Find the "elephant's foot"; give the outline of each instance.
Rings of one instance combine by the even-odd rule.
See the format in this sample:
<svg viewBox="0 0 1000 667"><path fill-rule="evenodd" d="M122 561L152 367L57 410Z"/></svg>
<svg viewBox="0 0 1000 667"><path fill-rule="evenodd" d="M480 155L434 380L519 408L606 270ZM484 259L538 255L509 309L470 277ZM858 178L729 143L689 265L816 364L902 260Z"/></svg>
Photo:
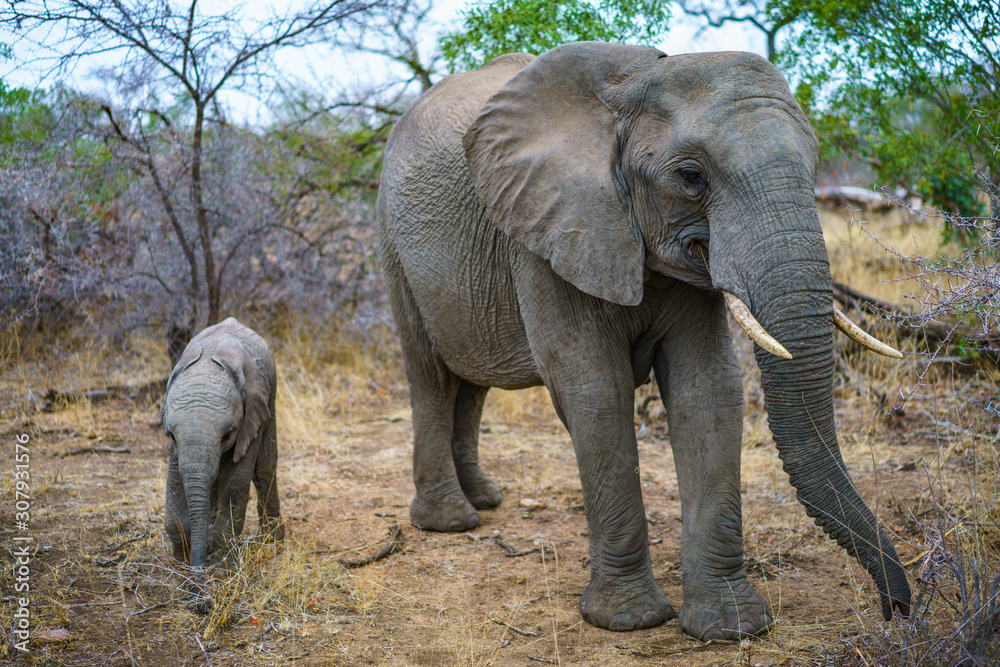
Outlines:
<svg viewBox="0 0 1000 667"><path fill-rule="evenodd" d="M203 576L204 570L196 567L188 589L187 605L196 613L200 615L206 615L212 610L214 603L205 586Z"/></svg>
<svg viewBox="0 0 1000 667"><path fill-rule="evenodd" d="M190 551L182 544L173 544L173 558L178 561L184 563L190 563Z"/></svg>
<svg viewBox="0 0 1000 667"><path fill-rule="evenodd" d="M579 607L582 617L590 624L613 631L628 631L654 627L678 616L665 595L650 575L634 582L624 582L619 579L608 580L599 588L591 581L580 600Z"/></svg>
<svg viewBox="0 0 1000 667"><path fill-rule="evenodd" d="M260 530L266 542L275 542L283 540L285 535L285 525L280 517L275 518L263 519L260 523Z"/></svg>
<svg viewBox="0 0 1000 667"><path fill-rule="evenodd" d="M773 619L765 603L745 578L734 582L723 582L724 589L714 585L711 591L695 594L688 594L689 586L685 586L684 599L680 614L680 626L683 631L702 641L717 639L733 640L764 633L773 625Z"/></svg>
<svg viewBox="0 0 1000 667"><path fill-rule="evenodd" d="M229 576L239 571L240 567L240 557L235 544L231 547L223 547L213 551L208 554L205 560L204 567L207 570L212 570L216 575Z"/></svg>
<svg viewBox="0 0 1000 667"><path fill-rule="evenodd" d="M418 492L414 497L410 509L410 520L412 524L424 530L440 532L460 532L474 528L480 523L478 514L473 506L461 492L454 492L439 500L431 501L423 497Z"/></svg>
<svg viewBox="0 0 1000 667"><path fill-rule="evenodd" d="M463 493L471 505L476 509L488 509L498 506L502 500L502 493L498 485L488 478L477 465L466 470L459 468L458 473L460 483Z"/></svg>

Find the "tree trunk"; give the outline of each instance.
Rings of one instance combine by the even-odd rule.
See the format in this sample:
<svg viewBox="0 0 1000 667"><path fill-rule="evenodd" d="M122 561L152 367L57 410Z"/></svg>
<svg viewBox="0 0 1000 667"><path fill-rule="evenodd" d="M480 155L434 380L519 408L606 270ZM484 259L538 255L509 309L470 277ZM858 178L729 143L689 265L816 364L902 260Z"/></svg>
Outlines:
<svg viewBox="0 0 1000 667"><path fill-rule="evenodd" d="M204 261L204 270L208 301L208 318L205 324L209 326L218 323L220 316L220 304L219 285L216 275L216 270L210 235L207 210L204 201L201 166L202 166L203 137L205 102L196 100L196 116L192 147L191 185L192 199L194 205Z"/></svg>

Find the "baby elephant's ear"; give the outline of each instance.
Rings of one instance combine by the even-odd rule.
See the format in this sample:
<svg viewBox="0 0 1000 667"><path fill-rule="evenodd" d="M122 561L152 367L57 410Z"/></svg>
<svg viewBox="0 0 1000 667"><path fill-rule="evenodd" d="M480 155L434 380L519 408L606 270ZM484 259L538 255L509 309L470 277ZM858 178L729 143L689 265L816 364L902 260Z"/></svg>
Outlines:
<svg viewBox="0 0 1000 667"><path fill-rule="evenodd" d="M233 462L238 462L247 452L252 442L259 438L263 426L271 417L268 402L268 392L265 380L242 343L236 337L228 336L219 343L211 359L230 371L243 397L244 407L244 414L234 447Z"/></svg>
<svg viewBox="0 0 1000 667"><path fill-rule="evenodd" d="M182 353L170 375L165 389L161 409L161 425L162 427L167 417L168 407L168 400L170 389L177 377L201 359L204 350L201 343L193 340L186 347Z"/></svg>

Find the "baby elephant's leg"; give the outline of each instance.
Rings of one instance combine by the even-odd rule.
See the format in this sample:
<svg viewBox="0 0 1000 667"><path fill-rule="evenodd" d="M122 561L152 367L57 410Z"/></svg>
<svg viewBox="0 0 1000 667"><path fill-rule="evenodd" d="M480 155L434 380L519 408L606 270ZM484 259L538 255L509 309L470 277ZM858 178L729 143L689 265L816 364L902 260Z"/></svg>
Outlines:
<svg viewBox="0 0 1000 667"><path fill-rule="evenodd" d="M179 471L176 450L172 446L169 457L165 504L165 529L173 547L173 558L183 562L189 562L190 558L191 534L191 528L189 514L184 491Z"/></svg>
<svg viewBox="0 0 1000 667"><path fill-rule="evenodd" d="M249 494L249 490L254 461L250 453L237 463L232 463L230 451L224 453L220 464L215 495L217 499L216 508L213 516L209 547L208 565L220 564L226 569L232 572L238 564L238 555L234 549L243 530Z"/></svg>
<svg viewBox="0 0 1000 667"><path fill-rule="evenodd" d="M269 542L283 539L285 532L284 525L280 515L280 505L277 478L277 459L276 426L273 418L266 427L254 470L253 481L257 494L257 509L260 528L261 532Z"/></svg>

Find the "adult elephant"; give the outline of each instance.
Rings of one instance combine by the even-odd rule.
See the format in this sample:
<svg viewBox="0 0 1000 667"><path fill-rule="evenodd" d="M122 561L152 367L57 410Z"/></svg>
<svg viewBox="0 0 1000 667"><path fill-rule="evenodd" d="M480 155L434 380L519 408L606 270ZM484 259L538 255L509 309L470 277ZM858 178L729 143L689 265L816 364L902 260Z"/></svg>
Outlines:
<svg viewBox="0 0 1000 667"><path fill-rule="evenodd" d="M773 618L746 578L742 544L740 462L743 403L740 374L727 325L726 302L755 342L769 422L780 456L808 514L869 570L881 594L883 616L909 612L910 591L896 552L850 481L838 449L832 400L834 314L828 260L813 196L818 143L782 76L768 61L746 52L668 56L651 48L589 42L563 45L536 58L521 53L500 57L478 71L449 76L421 96L400 119L387 142L378 205L383 264L404 355L413 411L415 496L409 513L412 523L436 531L462 531L479 524L477 510L498 505L502 494L478 465L478 426L488 387L515 389L544 383L574 443L589 526L591 580L579 603L583 617L594 625L618 631L655 626L676 615L652 574L632 415L634 390L654 370L666 409L682 504L683 599L681 629L701 639L738 637L766 630Z"/></svg>

